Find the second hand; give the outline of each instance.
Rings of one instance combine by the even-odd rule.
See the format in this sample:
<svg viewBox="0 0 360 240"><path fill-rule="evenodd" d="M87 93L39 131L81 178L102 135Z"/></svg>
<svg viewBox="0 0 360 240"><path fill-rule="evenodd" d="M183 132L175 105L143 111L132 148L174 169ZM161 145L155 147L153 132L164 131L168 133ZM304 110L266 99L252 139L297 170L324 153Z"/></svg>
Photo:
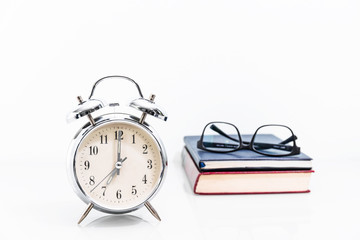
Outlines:
<svg viewBox="0 0 360 240"><path fill-rule="evenodd" d="M90 192L91 192L97 188L104 180L117 170L117 168L114 168L110 173L106 175L107 176L103 178Z"/></svg>

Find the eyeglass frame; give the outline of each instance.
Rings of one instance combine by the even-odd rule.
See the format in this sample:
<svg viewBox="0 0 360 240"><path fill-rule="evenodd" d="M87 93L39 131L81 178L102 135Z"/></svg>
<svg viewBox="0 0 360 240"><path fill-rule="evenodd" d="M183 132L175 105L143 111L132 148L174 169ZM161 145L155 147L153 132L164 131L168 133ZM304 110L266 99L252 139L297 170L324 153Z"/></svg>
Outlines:
<svg viewBox="0 0 360 240"><path fill-rule="evenodd" d="M294 135L293 131L288 126L277 124L269 124L263 125L258 128L257 129L253 135L250 142L246 145L244 143L241 137L241 135L238 129L234 124L226 122L220 121L213 121L215 122L210 122L206 124L203 130L200 140L197 141L197 148L203 150L210 152L217 153L229 153L244 149L253 151L259 154L272 157L281 157L288 156L297 155L301 153L300 149L301 148L296 145L296 139L297 139L296 135ZM286 146L287 147L291 147L292 149L290 153L286 154L277 155L267 154L259 151L254 148L254 145L255 137L257 133L261 128L266 127L271 126L286 127L291 133L293 135L286 140L293 139L289 141L291 142L292 141L294 145L292 146L287 146L282 143L277 144L265 143L267 144L271 144L272 146L283 145L285 145L278 148ZM238 143L239 141L239 146L236 148L232 150L226 151L219 151L208 149L203 145L203 140L205 131L210 124L215 124L217 123L228 124L232 126L236 129L239 138ZM229 138L229 136L225 136L218 132L221 135L227 138ZM237 142L237 140L232 139L232 140ZM231 136L230 139L232 138Z"/></svg>

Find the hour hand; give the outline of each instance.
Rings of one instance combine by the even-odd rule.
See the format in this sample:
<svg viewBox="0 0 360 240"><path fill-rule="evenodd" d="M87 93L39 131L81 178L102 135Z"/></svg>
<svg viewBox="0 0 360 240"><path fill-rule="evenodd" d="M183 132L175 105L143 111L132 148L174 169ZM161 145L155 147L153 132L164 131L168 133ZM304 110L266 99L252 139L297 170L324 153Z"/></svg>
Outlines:
<svg viewBox="0 0 360 240"><path fill-rule="evenodd" d="M117 161L115 166L117 170L117 175L120 175L120 170L122 166L122 163L128 158L126 157L123 159L121 159Z"/></svg>
<svg viewBox="0 0 360 240"><path fill-rule="evenodd" d="M111 172L102 179L90 192L94 191L105 179L112 175L116 172L116 168L114 168Z"/></svg>
<svg viewBox="0 0 360 240"><path fill-rule="evenodd" d="M109 185L114 177L116 173L116 171L112 172L112 173L108 179L106 183L106 185Z"/></svg>

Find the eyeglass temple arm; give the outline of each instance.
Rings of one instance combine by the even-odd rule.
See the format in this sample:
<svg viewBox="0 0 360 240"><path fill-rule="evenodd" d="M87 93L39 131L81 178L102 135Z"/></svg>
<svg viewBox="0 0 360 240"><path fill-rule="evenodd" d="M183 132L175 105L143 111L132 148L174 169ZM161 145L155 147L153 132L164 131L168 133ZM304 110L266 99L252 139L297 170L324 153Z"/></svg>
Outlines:
<svg viewBox="0 0 360 240"><path fill-rule="evenodd" d="M291 151L293 150L293 146L290 146L282 144L278 144L262 143L256 142L253 144L257 146L257 149L267 149L271 148L278 149L286 151ZM223 148L231 148L235 149L239 147L239 145L235 144L222 143L210 142L204 142L202 143L204 147ZM198 148L200 146L201 148L201 144L199 140L198 144Z"/></svg>
<svg viewBox="0 0 360 240"><path fill-rule="evenodd" d="M259 143L255 142L254 141L254 145L257 145L259 149L264 149L275 148L279 149L280 145L284 145L292 141L298 140L296 139L298 138L294 135L292 136L287 139L283 141L278 144ZM244 142L245 144L249 144L249 142ZM268 144L268 146L267 146L264 144ZM290 146L291 148L292 150L292 146ZM277 145L279 146L276 146Z"/></svg>
<svg viewBox="0 0 360 240"><path fill-rule="evenodd" d="M256 142L253 144L258 146L258 148L265 149L273 148L276 149L281 149L287 151L292 151L293 147L291 146L286 146L284 145L292 141L294 141L298 138L294 135L283 141L278 144L260 143ZM223 136L236 142L238 142L240 141L236 139L223 132L223 131L214 124L212 124L209 128ZM228 144L214 143L206 143L213 145L212 147L225 148L236 148L237 145ZM245 144L251 144L248 142L244 141ZM211 147L211 146L208 145L207 147ZM204 145L206 144L204 143L203 143Z"/></svg>
<svg viewBox="0 0 360 240"><path fill-rule="evenodd" d="M296 135L292 135L292 136L285 140L279 143L280 144L286 144L292 141L297 140L297 136Z"/></svg>
<svg viewBox="0 0 360 240"><path fill-rule="evenodd" d="M223 131L216 126L217 125L212 124L210 127L210 129L211 129L223 136L237 142L238 142L240 141L236 139L223 132ZM297 139L296 135L292 135L292 136L285 140L279 143L280 144L286 144L292 141L298 140ZM244 142L245 144L249 144L249 142ZM266 148L265 145L264 148ZM267 148L269 147L268 145ZM260 146L261 148L261 145Z"/></svg>
<svg viewBox="0 0 360 240"><path fill-rule="evenodd" d="M239 142L239 140L232 137L225 133L215 125L213 124L210 126L210 130L211 129L223 136L237 142Z"/></svg>

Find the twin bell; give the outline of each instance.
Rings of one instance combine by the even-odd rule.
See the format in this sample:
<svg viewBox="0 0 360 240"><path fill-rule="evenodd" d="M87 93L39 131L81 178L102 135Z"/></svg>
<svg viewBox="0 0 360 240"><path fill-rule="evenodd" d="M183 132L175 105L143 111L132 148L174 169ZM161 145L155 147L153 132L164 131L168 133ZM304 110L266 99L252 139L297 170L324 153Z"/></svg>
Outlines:
<svg viewBox="0 0 360 240"><path fill-rule="evenodd" d="M74 111L70 112L67 117L67 122L71 122L82 117L87 116L91 124L95 126L95 121L90 113L92 113L106 106L101 100L92 98L95 90L99 83L105 80L110 79L126 80L132 82L136 87L140 96L140 97L133 100L129 103L129 106L138 110L142 112L142 115L139 120L140 123L143 123L147 114L165 121L167 120L167 116L163 109L156 105L154 101L155 95L152 94L149 99L145 99L138 84L132 79L128 77L122 76L108 76L98 80L93 86L91 93L88 100L84 101L79 95L78 98L79 104ZM117 105L119 104L108 104L111 106Z"/></svg>

